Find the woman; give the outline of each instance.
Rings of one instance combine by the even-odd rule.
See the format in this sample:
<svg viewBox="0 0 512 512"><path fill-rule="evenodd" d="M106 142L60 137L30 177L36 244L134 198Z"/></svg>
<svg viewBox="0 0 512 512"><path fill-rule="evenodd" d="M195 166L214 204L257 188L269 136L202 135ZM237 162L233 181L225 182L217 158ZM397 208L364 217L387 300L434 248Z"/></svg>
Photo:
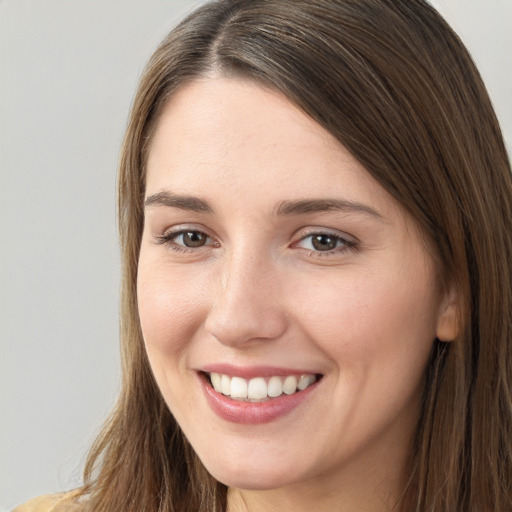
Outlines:
<svg viewBox="0 0 512 512"><path fill-rule="evenodd" d="M512 509L511 470L511 270L508 256L512 251L510 166L495 114L475 67L462 44L436 12L423 0L223 0L202 6L171 33L151 58L136 96L124 144L119 175L119 214L124 263L122 328L124 382L118 405L90 454L82 489L21 510L270 511L274 510L371 511L508 511Z"/></svg>

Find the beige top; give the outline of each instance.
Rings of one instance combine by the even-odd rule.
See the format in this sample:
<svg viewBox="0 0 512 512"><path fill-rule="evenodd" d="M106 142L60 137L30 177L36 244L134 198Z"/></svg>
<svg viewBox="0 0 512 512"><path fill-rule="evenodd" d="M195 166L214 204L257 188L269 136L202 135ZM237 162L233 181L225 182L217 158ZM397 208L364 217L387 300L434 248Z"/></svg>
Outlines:
<svg viewBox="0 0 512 512"><path fill-rule="evenodd" d="M12 512L79 512L82 510L82 506L78 502L76 498L78 491L71 491L71 492L48 495L41 496L31 500L15 508Z"/></svg>

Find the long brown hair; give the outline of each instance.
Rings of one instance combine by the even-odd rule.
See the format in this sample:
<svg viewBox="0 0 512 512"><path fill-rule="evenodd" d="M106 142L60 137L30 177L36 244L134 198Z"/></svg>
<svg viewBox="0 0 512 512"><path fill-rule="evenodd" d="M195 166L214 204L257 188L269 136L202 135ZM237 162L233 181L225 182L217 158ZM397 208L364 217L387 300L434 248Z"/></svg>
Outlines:
<svg viewBox="0 0 512 512"><path fill-rule="evenodd" d="M164 104L177 88L191 80L215 72L225 76L241 76L277 89L336 137L416 219L430 244L442 280L457 289L460 300L460 336L451 344L435 341L427 373L422 410L400 510L422 512L510 512L512 508L512 294L511 285L512 237L512 187L510 166L499 126L482 80L463 44L435 10L424 0L222 0L201 6L170 33L150 59L136 95L122 151L119 175L119 220L124 267L121 326L123 358L123 384L118 404L91 451L85 470L86 509L98 512L144 511L148 512L223 511L226 506L226 488L206 473L159 394L147 360L139 324L136 295L137 262L142 231L146 157L150 141Z"/></svg>

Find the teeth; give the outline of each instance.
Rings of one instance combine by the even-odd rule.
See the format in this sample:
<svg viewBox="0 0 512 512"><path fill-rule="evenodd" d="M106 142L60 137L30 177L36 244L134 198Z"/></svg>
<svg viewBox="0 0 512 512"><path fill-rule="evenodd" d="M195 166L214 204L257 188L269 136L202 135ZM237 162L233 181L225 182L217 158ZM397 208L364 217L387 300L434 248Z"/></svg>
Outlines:
<svg viewBox="0 0 512 512"><path fill-rule="evenodd" d="M275 398L283 394L290 395L304 390L312 384L316 382L316 376L312 374L299 375L299 377L291 375L286 377L273 376L268 379L261 377L254 378L247 380L240 377L231 377L225 374L211 373L210 376L211 383L216 392L229 396L233 399L249 401L261 401L270 398Z"/></svg>
<svg viewBox="0 0 512 512"><path fill-rule="evenodd" d="M283 392L288 395L295 393L297 386L297 381L296 377L292 376L287 376L283 384Z"/></svg>
<svg viewBox="0 0 512 512"><path fill-rule="evenodd" d="M254 378L249 380L248 387L248 398L253 399L263 399L267 397L267 391L268 389L267 384L263 378Z"/></svg>
<svg viewBox="0 0 512 512"><path fill-rule="evenodd" d="M221 375L221 391L223 395L229 396L231 392L231 380L229 376L225 375Z"/></svg>
<svg viewBox="0 0 512 512"><path fill-rule="evenodd" d="M218 373L211 373L210 376L211 382L216 392L220 393L222 392L221 377Z"/></svg>
<svg viewBox="0 0 512 512"><path fill-rule="evenodd" d="M233 377L231 380L231 392L230 394L232 398L248 398L248 385L246 380L242 378L238 377Z"/></svg>
<svg viewBox="0 0 512 512"><path fill-rule="evenodd" d="M269 397L277 397L281 395L283 391L281 379L279 377L275 376L271 377L268 383L268 389L267 393Z"/></svg>
<svg viewBox="0 0 512 512"><path fill-rule="evenodd" d="M301 391L307 388L311 384L313 383L312 378L314 378L313 376L307 375L301 375L298 382L297 387Z"/></svg>

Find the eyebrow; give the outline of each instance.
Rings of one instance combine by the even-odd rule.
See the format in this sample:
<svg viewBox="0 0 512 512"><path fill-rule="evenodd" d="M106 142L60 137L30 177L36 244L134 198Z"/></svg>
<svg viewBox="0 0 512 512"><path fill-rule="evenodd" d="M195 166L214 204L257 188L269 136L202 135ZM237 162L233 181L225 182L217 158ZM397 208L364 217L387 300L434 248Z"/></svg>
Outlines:
<svg viewBox="0 0 512 512"><path fill-rule="evenodd" d="M289 215L326 212L331 211L337 211L349 213L355 212L367 214L379 219L383 220L382 215L375 209L365 204L341 199L303 199L305 200L285 201L281 201L274 210L275 214L284 216Z"/></svg>
<svg viewBox="0 0 512 512"><path fill-rule="evenodd" d="M287 200L279 202L273 210L273 215L281 216L285 216L334 211L338 211L346 213L363 213L374 217L383 220L382 215L375 209L365 204L341 199L302 199L300 200ZM150 195L145 200L145 206L148 207L155 205L181 209L191 211L202 213L213 213L214 211L207 201L198 197L174 194L167 191L163 191Z"/></svg>
<svg viewBox="0 0 512 512"><path fill-rule="evenodd" d="M177 208L190 211L206 213L213 213L213 210L206 200L191 196L177 195L166 191L162 191L151 195L145 199L145 207L154 206L154 205Z"/></svg>

